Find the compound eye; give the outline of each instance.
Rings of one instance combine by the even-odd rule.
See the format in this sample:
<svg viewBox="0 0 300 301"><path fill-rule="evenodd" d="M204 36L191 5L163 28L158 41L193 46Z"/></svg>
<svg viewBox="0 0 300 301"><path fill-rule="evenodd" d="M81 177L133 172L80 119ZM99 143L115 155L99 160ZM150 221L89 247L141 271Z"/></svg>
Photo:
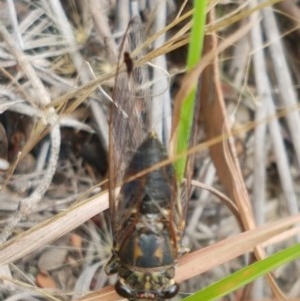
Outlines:
<svg viewBox="0 0 300 301"><path fill-rule="evenodd" d="M134 297L135 294L133 290L128 286L120 281L116 281L118 282L115 285L115 289L118 294L123 297L128 299Z"/></svg>
<svg viewBox="0 0 300 301"><path fill-rule="evenodd" d="M173 297L177 294L179 289L179 285L176 283L174 284L161 292L160 291L159 297L163 299L169 299Z"/></svg>

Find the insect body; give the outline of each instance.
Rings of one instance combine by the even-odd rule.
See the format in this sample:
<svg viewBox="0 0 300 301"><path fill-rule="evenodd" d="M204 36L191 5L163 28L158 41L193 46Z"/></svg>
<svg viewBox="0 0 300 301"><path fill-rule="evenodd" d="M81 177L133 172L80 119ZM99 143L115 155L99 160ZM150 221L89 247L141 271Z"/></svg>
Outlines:
<svg viewBox="0 0 300 301"><path fill-rule="evenodd" d="M122 185L117 211L121 213L117 221L114 253L107 267L108 273L118 272L119 279L116 285L116 291L122 296L130 300L149 299L159 300L173 297L178 291L178 285L174 282L175 264L178 254L177 221L179 214L176 202L177 198L177 185L173 166L169 164ZM132 176L166 159L167 155L163 146L154 133L150 133L136 151L125 173L125 178Z"/></svg>
<svg viewBox="0 0 300 301"><path fill-rule="evenodd" d="M106 267L106 274L118 273L118 280L115 286L117 293L131 301L142 300L163 300L175 296L178 291L178 286L174 279L176 258L178 257L183 217L181 206L178 196L178 188L174 169L172 163L156 168L155 165L169 158L165 148L151 128L151 102L149 88L145 83L147 79L147 70L142 67L135 67L129 54L135 49L134 41L138 40L135 34L142 27L134 18L124 40L124 45L129 45L132 49L125 48L124 61L127 70L117 72L114 94L114 103L111 109L110 132L109 171L109 194L110 210L113 234L113 245L112 256ZM152 167L155 168L137 177L134 176ZM121 190L117 194L117 188L121 184Z"/></svg>

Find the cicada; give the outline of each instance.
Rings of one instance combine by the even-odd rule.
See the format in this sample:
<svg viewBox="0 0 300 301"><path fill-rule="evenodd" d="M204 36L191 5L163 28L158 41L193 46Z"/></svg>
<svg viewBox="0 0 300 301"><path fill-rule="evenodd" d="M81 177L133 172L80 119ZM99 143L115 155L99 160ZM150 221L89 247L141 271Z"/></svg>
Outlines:
<svg viewBox="0 0 300 301"><path fill-rule="evenodd" d="M141 30L140 20L136 18L131 21L123 42L123 54L120 60L116 77L110 121L109 181L109 193L110 209L113 237L113 245L112 256L106 266L106 274L118 273L118 278L115 288L118 294L130 300L162 300L170 298L177 294L179 287L174 279L176 261L181 251L182 222L184 218L175 171L172 163L156 168L157 164L168 159L168 155L165 147L153 130L151 122L151 87L147 86L148 76L148 66L136 67L130 55L133 49L138 46L138 34ZM142 173L151 167L155 167L148 172Z"/></svg>

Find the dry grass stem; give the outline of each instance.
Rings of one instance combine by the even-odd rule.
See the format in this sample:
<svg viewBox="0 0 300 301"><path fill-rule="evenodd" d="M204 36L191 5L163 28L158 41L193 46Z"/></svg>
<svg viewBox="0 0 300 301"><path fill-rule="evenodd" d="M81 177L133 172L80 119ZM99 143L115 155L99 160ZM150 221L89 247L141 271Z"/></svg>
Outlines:
<svg viewBox="0 0 300 301"><path fill-rule="evenodd" d="M254 253L256 259L266 258L270 254L295 243L295 237L299 239L299 213L300 120L298 99L300 75L300 65L298 61L300 8L296 1L218 1L208 1L205 50L202 60L191 72L185 73L187 47L191 27L192 1L158 1L115 0L61 1L57 0L15 1L10 0L0 2L0 169L0 300L30 300L34 301L59 300L120 300L113 287L116 279L106 276L103 268L111 252L112 239L106 210L108 206L107 180L109 140L108 133L111 106L117 103L112 94L117 70L116 63L120 59L119 72L126 72L126 65L119 54L126 28L133 16L142 15L145 33L135 49L128 48L135 68L146 66L150 75L146 84L142 86L151 100L153 129L167 146L170 158L128 178L118 180L118 186L137 178L188 155L195 155L195 161L188 165L194 180L186 180L193 185L186 223L183 245L192 252L179 258L175 279L181 283L179 296L184 297L247 265L247 253ZM299 266L295 263L282 267L262 281L254 284L247 299L279 297L299 297ZM199 83L199 105L195 109L196 128L190 148L180 154L173 154L176 137L169 131L179 123L179 108L193 85ZM122 174L128 162L122 162L119 167ZM237 301L241 294L237 292L229 297ZM120 151L135 150L125 145Z"/></svg>

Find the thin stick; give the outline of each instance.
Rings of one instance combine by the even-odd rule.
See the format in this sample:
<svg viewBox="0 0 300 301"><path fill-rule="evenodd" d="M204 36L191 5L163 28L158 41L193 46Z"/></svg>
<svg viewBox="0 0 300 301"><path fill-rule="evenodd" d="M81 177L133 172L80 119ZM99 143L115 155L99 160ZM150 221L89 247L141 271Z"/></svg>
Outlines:
<svg viewBox="0 0 300 301"><path fill-rule="evenodd" d="M52 181L56 168L59 155L60 145L61 139L60 134L60 130L59 125L56 119L56 114L53 114L53 118L52 122L54 123L53 127L50 133L51 147L51 152L48 165L44 175L40 183L30 196L20 201L18 210L9 223L3 230L0 236L0 243L3 243L12 233L14 229L21 220L29 215L33 209L43 197L47 191Z"/></svg>
<svg viewBox="0 0 300 301"><path fill-rule="evenodd" d="M287 108L295 106L299 103L298 102L283 50L282 42L272 9L263 9L263 23L265 28L265 32L270 42L270 51L279 89L280 89L281 100ZM279 125L278 120L273 120L270 124L270 131L272 136L272 140L274 144L274 151L277 158L276 162L279 170L280 178L290 214L297 214L299 211L297 197L295 191L288 161ZM286 115L287 124L289 128L293 142L293 146L297 157L298 165L300 167L300 116L298 110L295 110ZM269 102L268 107L270 115L271 114L275 113L275 106L273 102ZM300 237L296 238L300 241Z"/></svg>
<svg viewBox="0 0 300 301"><path fill-rule="evenodd" d="M60 129L58 123L58 116L53 108L43 112L43 121L53 127L50 134L51 144L51 151L48 165L43 178L40 183L30 196L22 200L19 205L19 209L12 218L12 219L3 230L0 236L0 242L4 242L12 233L15 227L19 222L20 220L29 215L31 211L43 197L50 185L57 166L58 157L60 146ZM43 108L47 106L51 102L50 97L41 80L37 75L28 58L21 50L12 38L10 34L2 23L0 21L0 32L2 35L3 39L7 44L11 52L15 57L24 73L28 78L33 88L35 89L36 97L33 101L35 106ZM30 100L26 99L31 103Z"/></svg>

